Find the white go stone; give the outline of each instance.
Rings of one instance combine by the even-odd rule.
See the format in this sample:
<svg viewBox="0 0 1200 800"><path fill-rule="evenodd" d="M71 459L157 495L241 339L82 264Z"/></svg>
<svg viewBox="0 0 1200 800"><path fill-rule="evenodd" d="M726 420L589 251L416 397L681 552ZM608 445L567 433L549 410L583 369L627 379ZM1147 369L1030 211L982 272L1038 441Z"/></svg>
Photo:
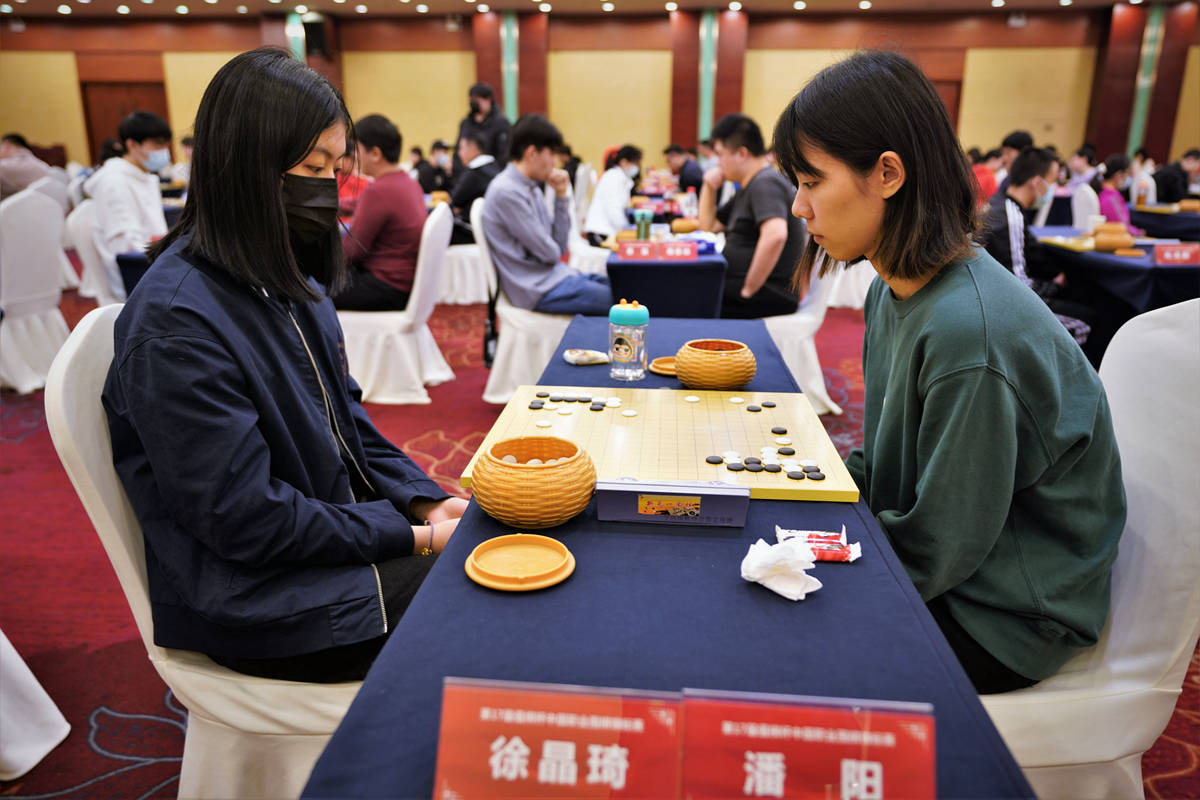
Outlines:
<svg viewBox="0 0 1200 800"><path fill-rule="evenodd" d="M722 452L722 456L727 459L731 458L740 460L740 453L737 451L730 450Z"/></svg>
<svg viewBox="0 0 1200 800"><path fill-rule="evenodd" d="M557 409L557 414L565 416L570 415L574 412L571 408L567 407L564 407Z"/></svg>
<svg viewBox="0 0 1200 800"><path fill-rule="evenodd" d="M818 462L814 460L808 459L798 459L797 462L802 466L818 466Z"/></svg>
<svg viewBox="0 0 1200 800"><path fill-rule="evenodd" d="M732 403L736 404L740 404L745 402L744 398L740 397L732 397L728 399Z"/></svg>
<svg viewBox="0 0 1200 800"><path fill-rule="evenodd" d="M516 456L512 454L508 454L502 458L502 462L514 464L519 462Z"/></svg>
<svg viewBox="0 0 1200 800"><path fill-rule="evenodd" d="M554 410L558 408L558 404L547 401L543 407L546 410Z"/></svg>
<svg viewBox="0 0 1200 800"><path fill-rule="evenodd" d="M697 403L700 401L700 397L693 395L689 395L684 398L686 402L693 403Z"/></svg>
<svg viewBox="0 0 1200 800"><path fill-rule="evenodd" d="M540 420L535 423L535 425L540 428L546 428L551 427L552 423L550 420Z"/></svg>
<svg viewBox="0 0 1200 800"><path fill-rule="evenodd" d="M791 444L791 440L786 437L779 437L774 440L777 444L782 445L787 445Z"/></svg>
<svg viewBox="0 0 1200 800"><path fill-rule="evenodd" d="M630 409L626 409L621 412L622 416L631 417L636 416L638 412L634 410Z"/></svg>
<svg viewBox="0 0 1200 800"><path fill-rule="evenodd" d="M543 460L536 458L532 458L525 463L528 465L543 465Z"/></svg>
<svg viewBox="0 0 1200 800"><path fill-rule="evenodd" d="M605 405L610 408L615 408L620 407L622 401L618 398L614 397L606 400Z"/></svg>

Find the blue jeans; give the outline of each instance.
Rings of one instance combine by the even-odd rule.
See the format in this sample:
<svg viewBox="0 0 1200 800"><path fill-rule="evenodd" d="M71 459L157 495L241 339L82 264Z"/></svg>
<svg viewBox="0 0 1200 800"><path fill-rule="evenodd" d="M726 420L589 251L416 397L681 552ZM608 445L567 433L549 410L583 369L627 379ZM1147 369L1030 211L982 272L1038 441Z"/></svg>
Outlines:
<svg viewBox="0 0 1200 800"><path fill-rule="evenodd" d="M564 279L549 290L539 301L534 310L546 313L595 315L607 315L613 302L610 284L607 275L587 274L575 274Z"/></svg>

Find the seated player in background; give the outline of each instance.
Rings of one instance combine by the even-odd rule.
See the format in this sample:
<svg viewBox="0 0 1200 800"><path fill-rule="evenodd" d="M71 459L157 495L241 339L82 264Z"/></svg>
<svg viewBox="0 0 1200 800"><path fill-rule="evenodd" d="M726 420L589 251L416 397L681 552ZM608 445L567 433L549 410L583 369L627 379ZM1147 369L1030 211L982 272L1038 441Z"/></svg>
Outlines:
<svg viewBox="0 0 1200 800"><path fill-rule="evenodd" d="M980 693L993 693L1028 686L1055 673L1076 650L1096 644L1108 613L1111 571L1126 512L1120 464L1104 389L1082 353L1041 300L972 240L976 216L970 173L939 95L917 67L899 54L863 51L822 71L795 97L778 121L773 140L783 171L797 183L793 212L807 220L811 239L800 260L797 279L866 257L879 273L866 298L863 367L865 386L864 446L848 457L847 465L921 596Z"/></svg>
<svg viewBox="0 0 1200 800"><path fill-rule="evenodd" d="M574 153L569 145L565 143L555 149L555 154L559 167L567 172L568 178L572 186L576 184L578 170L582 163L581 159Z"/></svg>
<svg viewBox="0 0 1200 800"><path fill-rule="evenodd" d="M366 175L374 179L358 198L351 228L343 238L345 257L350 264L349 285L331 293L335 307L350 310L401 310L405 308L414 282L422 232L427 213L421 188L398 164L402 148L402 136L396 127L383 115L370 115L359 120L355 127L357 142L357 161Z"/></svg>
<svg viewBox="0 0 1200 800"><path fill-rule="evenodd" d="M606 170L598 180L583 226L584 233L592 246L600 246L604 240L630 225L625 211L629 206L642 158L642 150L632 145L626 144L619 148L606 166Z"/></svg>
<svg viewBox="0 0 1200 800"><path fill-rule="evenodd" d="M680 191L686 193L691 189L695 191L698 197L703 185L703 171L695 159L678 144L671 143L663 152L669 168L678 178Z"/></svg>
<svg viewBox="0 0 1200 800"><path fill-rule="evenodd" d="M151 242L164 235L167 229L162 202L161 183L158 173L171 165L170 143L172 134L167 121L150 111L134 111L121 120L118 131L124 152L120 157L109 158L87 181L86 189L97 205L93 240L105 268L107 297L102 295L99 299L102 303L123 301L126 293L115 257L120 254L143 251Z"/></svg>
<svg viewBox="0 0 1200 800"><path fill-rule="evenodd" d="M111 435L114 464L143 530L155 642L161 646L198 651L243 673L295 680L329 682L361 679L435 560L417 555L441 551L467 504L447 494L376 430L359 402L359 388L348 374L337 316L322 287L346 280L336 225L336 172L346 152L350 121L340 94L325 78L281 49L263 48L238 55L219 70L204 94L197 112L191 186L180 222L150 253L154 260L116 321L114 357L102 396Z"/></svg>
<svg viewBox="0 0 1200 800"><path fill-rule="evenodd" d="M24 137L16 133L9 133L0 138L0 197L7 197L17 193L43 177L47 177L53 174L49 165L34 155Z"/></svg>
<svg viewBox="0 0 1200 800"><path fill-rule="evenodd" d="M473 244L475 240L470 224L469 214L471 206L476 199L483 197L491 181L503 169L503 165L490 154L483 152L484 143L479 132L470 132L461 137L458 144L457 155L464 166L451 197L451 205L456 219L451 241L452 244Z"/></svg>
<svg viewBox="0 0 1200 800"><path fill-rule="evenodd" d="M795 265L805 241L805 223L790 214L791 188L779 171L768 163L761 130L753 120L743 114L730 114L720 118L711 131L719 164L705 173L699 200L699 225L702 230L725 234L724 256L728 264L720 316L727 318L754 318L794 313L798 307L799 295L792 282ZM718 208L718 196L726 180L741 184L732 199Z"/></svg>
<svg viewBox="0 0 1200 800"><path fill-rule="evenodd" d="M565 263L573 211L569 199L569 181L566 172L556 167L554 149L563 142L557 127L540 115L528 114L518 119L511 129L509 140L509 162L503 171L492 180L485 195L483 227L503 291L514 306L548 313L606 315L613 303L607 276L581 273ZM547 210L542 183L548 184L555 193L553 214Z"/></svg>
<svg viewBox="0 0 1200 800"><path fill-rule="evenodd" d="M1107 221L1122 223L1133 236L1142 236L1145 232L1131 225L1129 208L1122 190L1128 193L1133 183L1132 166L1129 158L1120 152L1106 157L1102 179L1098 179L1093 187L1097 191L1101 212Z"/></svg>
<svg viewBox="0 0 1200 800"><path fill-rule="evenodd" d="M1162 203L1175 203L1188 196L1190 185L1200 179L1200 149L1192 148L1185 152L1178 161L1161 166L1152 174L1156 185L1156 201Z"/></svg>

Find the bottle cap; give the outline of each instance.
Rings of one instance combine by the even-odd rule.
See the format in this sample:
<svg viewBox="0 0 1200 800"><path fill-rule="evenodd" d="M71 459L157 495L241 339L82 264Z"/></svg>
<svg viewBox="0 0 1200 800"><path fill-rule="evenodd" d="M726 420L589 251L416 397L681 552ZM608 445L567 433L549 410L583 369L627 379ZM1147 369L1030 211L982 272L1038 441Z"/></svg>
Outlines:
<svg viewBox="0 0 1200 800"><path fill-rule="evenodd" d="M636 300L629 302L622 298L619 303L611 307L609 315L610 324L623 325L643 325L649 322L649 309L645 306L640 305Z"/></svg>

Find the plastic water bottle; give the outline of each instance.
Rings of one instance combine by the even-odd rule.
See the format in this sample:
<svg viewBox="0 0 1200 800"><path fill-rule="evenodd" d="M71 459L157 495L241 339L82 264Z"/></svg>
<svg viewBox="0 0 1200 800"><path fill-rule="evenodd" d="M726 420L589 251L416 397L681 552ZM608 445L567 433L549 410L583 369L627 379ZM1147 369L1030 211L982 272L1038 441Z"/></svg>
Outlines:
<svg viewBox="0 0 1200 800"><path fill-rule="evenodd" d="M646 375L647 359L645 343L646 330L649 320L649 309L635 301L629 303L623 297L619 303L611 307L609 317L609 341L610 377L615 380L628 381L642 380Z"/></svg>
<svg viewBox="0 0 1200 800"><path fill-rule="evenodd" d="M698 199L696 193L695 187L688 187L687 192L684 196L680 205L681 215L685 218L694 218L698 217Z"/></svg>

